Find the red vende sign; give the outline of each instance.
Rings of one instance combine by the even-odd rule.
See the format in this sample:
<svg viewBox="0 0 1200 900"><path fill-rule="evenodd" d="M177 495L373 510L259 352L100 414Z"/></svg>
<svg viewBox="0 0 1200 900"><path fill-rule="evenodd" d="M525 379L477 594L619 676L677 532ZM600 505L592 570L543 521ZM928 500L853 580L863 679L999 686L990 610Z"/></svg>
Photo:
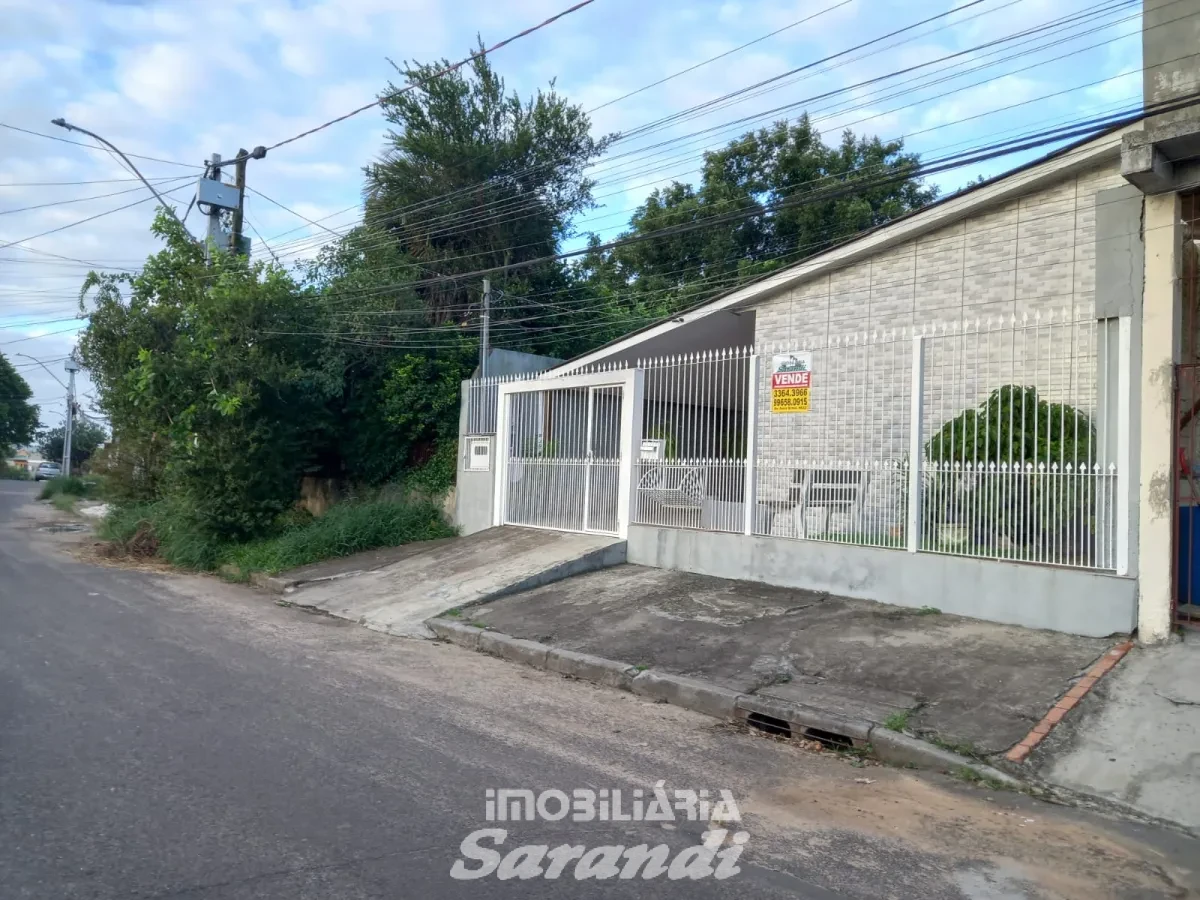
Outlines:
<svg viewBox="0 0 1200 900"><path fill-rule="evenodd" d="M801 387L811 387L811 371L795 371L793 372L778 372L773 374L772 379L772 388Z"/></svg>

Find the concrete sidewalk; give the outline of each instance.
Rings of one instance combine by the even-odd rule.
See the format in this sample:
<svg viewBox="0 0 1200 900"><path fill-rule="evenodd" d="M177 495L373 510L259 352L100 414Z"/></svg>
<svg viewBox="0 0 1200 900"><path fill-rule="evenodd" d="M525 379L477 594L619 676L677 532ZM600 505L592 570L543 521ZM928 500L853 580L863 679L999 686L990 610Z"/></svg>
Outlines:
<svg viewBox="0 0 1200 900"><path fill-rule="evenodd" d="M939 613L678 572L624 565L495 600L463 612L463 619L517 637L720 685L738 692L805 703L900 729L977 757L992 757L1018 742L1112 641L1004 626Z"/></svg>
<svg viewBox="0 0 1200 900"><path fill-rule="evenodd" d="M425 542L362 555L276 576L266 587L286 593L290 601L391 634L414 637L432 636L423 622L441 611L624 562L625 542L603 536L506 527L490 529L465 537Z"/></svg>
<svg viewBox="0 0 1200 900"><path fill-rule="evenodd" d="M1046 780L1073 789L1085 791L1146 814L1200 832L1200 634L1188 631L1180 642L1161 648L1132 649L1119 666L1086 697L1075 714L1063 722L1030 757L1030 762Z"/></svg>

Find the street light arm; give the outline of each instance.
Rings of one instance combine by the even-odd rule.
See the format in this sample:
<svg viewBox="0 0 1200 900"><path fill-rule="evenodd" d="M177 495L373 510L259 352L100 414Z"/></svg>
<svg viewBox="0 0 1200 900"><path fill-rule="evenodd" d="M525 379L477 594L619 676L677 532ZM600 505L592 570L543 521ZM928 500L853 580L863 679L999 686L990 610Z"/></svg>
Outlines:
<svg viewBox="0 0 1200 900"><path fill-rule="evenodd" d="M42 368L66 390L67 385L62 382L45 364L33 357L27 354L17 352L14 355L26 358L37 364Z"/></svg>
<svg viewBox="0 0 1200 900"><path fill-rule="evenodd" d="M145 178L120 149L102 137L88 130L67 122L62 117L51 120L53 124L69 131L75 131L90 136L115 152L154 195L162 206L172 215L192 240L196 240L173 209L149 181Z"/></svg>

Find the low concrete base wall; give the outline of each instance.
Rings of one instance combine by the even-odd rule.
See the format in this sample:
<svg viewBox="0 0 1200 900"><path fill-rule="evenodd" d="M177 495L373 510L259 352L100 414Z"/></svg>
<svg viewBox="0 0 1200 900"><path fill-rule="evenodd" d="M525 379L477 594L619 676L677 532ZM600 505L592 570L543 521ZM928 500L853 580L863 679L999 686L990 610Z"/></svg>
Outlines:
<svg viewBox="0 0 1200 900"><path fill-rule="evenodd" d="M911 607L934 606L944 612L1003 623L1094 637L1133 631L1136 621L1136 580L1080 570L840 544L635 525L629 528L627 556L630 563L817 591Z"/></svg>
<svg viewBox="0 0 1200 900"><path fill-rule="evenodd" d="M461 437L456 481L454 521L463 536L470 535L494 526L495 459L492 460L492 469L484 471L467 471L464 466L467 450L467 438Z"/></svg>

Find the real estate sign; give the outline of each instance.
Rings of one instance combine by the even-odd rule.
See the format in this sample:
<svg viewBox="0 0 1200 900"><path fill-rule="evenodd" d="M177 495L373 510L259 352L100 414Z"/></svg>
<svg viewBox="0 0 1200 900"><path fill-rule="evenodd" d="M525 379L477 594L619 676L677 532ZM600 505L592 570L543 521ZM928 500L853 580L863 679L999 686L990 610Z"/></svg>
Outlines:
<svg viewBox="0 0 1200 900"><path fill-rule="evenodd" d="M810 411L810 396L812 372L812 353L803 351L773 356L771 388L772 394L771 413L806 413Z"/></svg>

